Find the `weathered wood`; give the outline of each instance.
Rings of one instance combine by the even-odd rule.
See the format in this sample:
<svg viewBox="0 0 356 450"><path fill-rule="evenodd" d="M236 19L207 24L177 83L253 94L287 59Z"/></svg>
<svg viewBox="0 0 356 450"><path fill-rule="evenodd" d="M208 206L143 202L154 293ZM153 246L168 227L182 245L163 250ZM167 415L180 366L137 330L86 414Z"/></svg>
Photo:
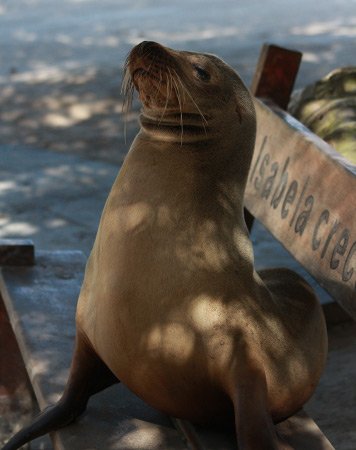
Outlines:
<svg viewBox="0 0 356 450"><path fill-rule="evenodd" d="M251 91L256 97L269 99L278 106L283 109L287 108L299 68L302 56L301 52L288 49L269 44L264 44L261 50L251 87Z"/></svg>
<svg viewBox="0 0 356 450"><path fill-rule="evenodd" d="M33 407L31 391L26 370L19 351L17 342L8 318L2 298L0 293L0 416L3 423L8 423L15 426L23 426L29 418Z"/></svg>
<svg viewBox="0 0 356 450"><path fill-rule="evenodd" d="M35 261L35 251L33 242L31 240L9 239L0 239L0 266L23 266L34 265Z"/></svg>
<svg viewBox="0 0 356 450"><path fill-rule="evenodd" d="M254 96L271 100L278 106L283 109L287 108L301 61L302 53L273 45L268 44L264 44L260 53L251 87L251 92ZM248 230L251 231L254 220L253 216L249 211L245 209L245 219Z"/></svg>
<svg viewBox="0 0 356 450"><path fill-rule="evenodd" d="M356 320L356 219L355 215L356 193L356 167L348 163L327 144L282 110L272 106L273 111L256 99L255 103L257 114L257 137L254 156L250 171L246 192L245 203L248 210L266 226L271 232L343 307Z"/></svg>

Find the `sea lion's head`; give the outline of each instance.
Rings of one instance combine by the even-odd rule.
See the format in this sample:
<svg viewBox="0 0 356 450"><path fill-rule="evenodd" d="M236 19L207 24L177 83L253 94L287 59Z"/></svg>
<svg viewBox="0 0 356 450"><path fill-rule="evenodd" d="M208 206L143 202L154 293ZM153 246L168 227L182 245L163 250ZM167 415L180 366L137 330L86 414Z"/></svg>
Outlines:
<svg viewBox="0 0 356 450"><path fill-rule="evenodd" d="M255 112L251 96L238 74L227 64L215 55L173 50L157 43L145 41L134 47L127 58L123 89L128 98L135 88L143 105L141 124L146 131L155 133L167 140L172 140L176 139L183 143L207 139L216 140L226 137L231 141L237 140L235 134L244 140L252 156L256 127Z"/></svg>

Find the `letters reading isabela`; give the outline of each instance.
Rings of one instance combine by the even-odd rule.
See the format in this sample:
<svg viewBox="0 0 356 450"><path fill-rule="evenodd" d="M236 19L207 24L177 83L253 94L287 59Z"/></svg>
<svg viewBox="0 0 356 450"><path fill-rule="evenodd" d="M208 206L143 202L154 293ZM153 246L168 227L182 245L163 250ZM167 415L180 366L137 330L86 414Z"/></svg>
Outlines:
<svg viewBox="0 0 356 450"><path fill-rule="evenodd" d="M288 156L280 161L273 160L270 152L266 150L268 138L264 137L262 144L253 163L248 182L250 187L271 209L276 211L280 220L285 224L296 237L304 237L307 243L308 251L323 260L327 259L329 268L338 273L343 282L350 284L356 289L356 244L355 237L352 237L350 229L343 225L339 217L326 207L319 207L317 193L310 193L310 176L303 176L300 172L298 179L292 168L293 162Z"/></svg>

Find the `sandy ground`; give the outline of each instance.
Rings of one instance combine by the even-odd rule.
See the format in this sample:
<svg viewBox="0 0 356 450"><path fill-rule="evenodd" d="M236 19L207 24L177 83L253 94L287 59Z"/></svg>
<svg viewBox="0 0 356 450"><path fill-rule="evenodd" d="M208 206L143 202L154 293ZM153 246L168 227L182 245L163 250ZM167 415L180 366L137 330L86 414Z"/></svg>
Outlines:
<svg viewBox="0 0 356 450"><path fill-rule="evenodd" d="M263 2L255 0L182 0L178 1L76 0L0 0L0 237L31 237L40 248L79 248L89 253L101 209L111 183L137 130L137 102L124 124L120 91L122 69L126 55L133 45L143 40L155 40L176 48L216 53L237 69L245 81L250 84L261 46L265 41L303 51L304 57L295 87L301 87L321 77L336 67L354 65L356 52L356 0L327 0L323 2L270 0ZM343 334L341 326L332 345L350 349L334 359L323 385L332 393L328 399L324 391L312 405L314 415L337 436L337 450L356 450L356 437L350 431L356 415L343 415L346 408L339 407L347 404L355 410L356 392L345 389L345 399L340 402L339 380L354 379L355 369L349 360L355 349ZM277 264L295 266L294 262L258 225L253 236L258 267Z"/></svg>

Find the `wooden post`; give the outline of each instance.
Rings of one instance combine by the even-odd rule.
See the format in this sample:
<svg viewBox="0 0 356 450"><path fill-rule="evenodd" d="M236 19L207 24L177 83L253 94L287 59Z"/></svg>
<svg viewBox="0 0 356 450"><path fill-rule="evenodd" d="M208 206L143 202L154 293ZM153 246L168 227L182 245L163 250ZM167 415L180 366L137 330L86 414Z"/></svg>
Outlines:
<svg viewBox="0 0 356 450"><path fill-rule="evenodd" d="M34 245L31 240L9 239L0 239L0 266L23 266L34 265L35 261L35 254Z"/></svg>
<svg viewBox="0 0 356 450"><path fill-rule="evenodd" d="M300 64L302 56L302 52L287 49L273 45L264 44L261 50L251 87L251 91L255 97L263 99L267 99L271 101L282 109L286 110L288 105Z"/></svg>
<svg viewBox="0 0 356 450"><path fill-rule="evenodd" d="M286 110L288 105L300 64L302 56L301 52L290 50L270 44L264 44L261 50L251 87L251 93L255 96L262 99L267 99L283 109ZM248 230L251 231L254 219L251 213L245 209L245 219Z"/></svg>

